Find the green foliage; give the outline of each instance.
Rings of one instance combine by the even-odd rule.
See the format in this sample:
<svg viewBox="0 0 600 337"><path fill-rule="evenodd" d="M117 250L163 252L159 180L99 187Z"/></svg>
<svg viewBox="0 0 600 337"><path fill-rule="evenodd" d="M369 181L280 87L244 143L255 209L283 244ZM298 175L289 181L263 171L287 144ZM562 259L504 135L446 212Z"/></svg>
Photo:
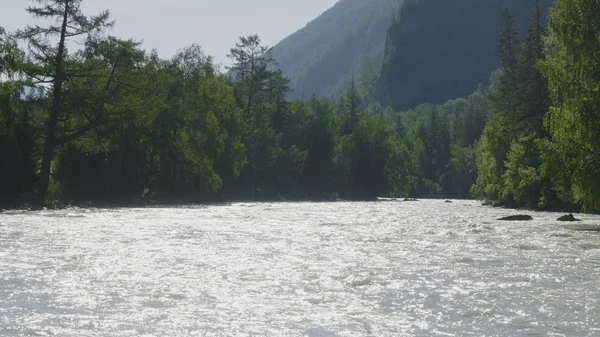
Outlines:
<svg viewBox="0 0 600 337"><path fill-rule="evenodd" d="M520 206L533 207L539 206L542 184L539 168L539 152L535 143L536 135L530 134L526 134L513 141L508 152L505 164L506 168L502 175L504 187L501 196L504 201L513 203Z"/></svg>
<svg viewBox="0 0 600 337"><path fill-rule="evenodd" d="M546 118L546 125L551 137L544 145L544 172L554 180L563 197L568 201L582 204L585 210L592 212L600 211L600 179L598 174L600 167L599 145L600 133L600 60L598 53L600 46L600 18L597 14L600 10L600 5L597 1L581 0L566 1L556 0L556 8L551 11L548 37L545 42L545 60L541 62L541 68L548 81L552 100L552 107Z"/></svg>
<svg viewBox="0 0 600 337"><path fill-rule="evenodd" d="M35 191L34 187L36 180L36 154L38 150L35 140L36 131L33 116L35 110L30 101L19 101L23 88L14 83L0 83L0 204L6 203L17 204L32 198Z"/></svg>
<svg viewBox="0 0 600 337"><path fill-rule="evenodd" d="M103 100L96 101L99 106L95 117L85 116L89 123L75 131L71 127L70 113L66 112L64 108L66 95L64 86L73 78L83 78L90 76L89 69L85 68L77 55L68 54L68 42L81 42L81 39L94 40L104 29L112 26L108 11L103 12L94 16L85 16L80 9L82 0L34 0L39 6L30 6L26 10L32 17L47 22L46 26L27 26L15 33L16 38L22 40L28 44L27 62L23 65L22 70L29 80L31 85L43 92L50 91L51 102L46 119L45 137L39 175L39 184L37 192L37 202L44 202L50 184L53 162L58 148L81 135L92 128L92 124L96 124L103 115ZM111 82L107 82L106 92L109 88ZM52 85L50 90L47 85ZM66 135L70 131L74 132Z"/></svg>
<svg viewBox="0 0 600 337"><path fill-rule="evenodd" d="M270 49L261 45L260 38L256 35L245 37L241 37L239 42L231 50L229 55L233 61L232 70L237 77L233 83L235 100L242 109L244 122L242 130L242 142L246 145L249 164L244 169L241 173L242 184L237 189L237 193L255 198L267 198L289 193L294 190L299 178L297 170L301 170L305 156L297 148L283 143L282 134L290 125L290 104L285 98L288 88L288 80L282 76L281 71L270 70L273 60Z"/></svg>
<svg viewBox="0 0 600 337"><path fill-rule="evenodd" d="M387 112L381 115L394 132L396 137L403 137L402 141L396 141L403 146L396 147L398 152L405 153L395 169L403 174L391 174L392 178L401 176L402 195L407 196L423 197L470 198L469 192L477 177L477 169L474 145L481 135L487 119L488 111L486 106L485 97L487 90L485 86L480 85L476 91L466 99L459 99L448 101L442 105L425 104L419 105L416 109L392 114Z"/></svg>
<svg viewBox="0 0 600 337"><path fill-rule="evenodd" d="M510 119L504 114L497 114L490 119L486 125L481 139L477 146L477 158L478 176L476 184L473 187L471 192L475 197L483 199L496 201L501 199L503 187L502 175L505 169L504 162L510 145L512 132L510 126Z"/></svg>
<svg viewBox="0 0 600 337"><path fill-rule="evenodd" d="M18 73L22 66L24 53L19 49L15 40L0 27L0 204L5 203L17 204L33 196L36 176L36 161L35 156L37 148L34 138L36 131L34 124L34 108L31 103L31 97L27 97L24 92L23 82L17 80Z"/></svg>
<svg viewBox="0 0 600 337"><path fill-rule="evenodd" d="M122 87L116 86L112 96L118 109L107 115L107 122L86 137L81 138L61 156L61 176L65 193L70 197L80 199L85 198L118 196L126 200L134 200L143 198L203 200L221 189L225 179L235 179L245 163L244 148L237 133L241 123L241 114L235 105L232 88L216 72L210 57L205 56L198 46L191 46L179 52L171 61L157 60L154 55L141 59L144 66L122 75L136 86L127 85ZM98 183L90 182L90 171L94 174Z"/></svg>
<svg viewBox="0 0 600 337"><path fill-rule="evenodd" d="M468 147L476 143L479 139L486 124L488 111L485 97L487 89L481 84L476 91L465 100L450 101L445 104L445 109L457 110L453 113L454 117L451 122L452 138L452 142L462 147ZM450 106L446 106L450 103Z"/></svg>
<svg viewBox="0 0 600 337"><path fill-rule="evenodd" d="M492 74L489 87L481 83L471 95L438 104L418 104L415 109L397 112L375 100L378 75L394 77L393 81L415 80L414 87L432 101L444 99L437 86L426 84L438 76L472 76L471 91L483 69L419 67L419 63L437 54L423 53L422 32L436 33L427 43L448 52L450 62L455 52L484 46L464 45L444 35L452 31L444 28L466 3L443 4L433 0L406 3L390 30L385 72L375 68L361 81L355 80L351 66L339 65L348 86L335 102L313 96L307 100L287 100L291 82L276 67L271 49L262 45L258 36L241 37L230 53L234 63L225 75L196 44L182 50L170 59L160 59L156 53L146 54L135 41L93 34L110 25L107 13L85 18L78 9L81 0L48 1L48 12L30 8L31 14L67 18L48 28L30 27L13 35L28 40L34 52L25 55L11 35L0 34L0 203L33 201L36 193L44 195L47 203L66 201L132 202L152 200L181 202L231 199L346 199L371 200L378 196L466 198L470 196L517 207L549 207L564 202L583 205L587 211L598 211L600 190L598 149L600 103L597 20L588 13L599 10L590 1L562 2L553 10L548 38L542 18L545 6L537 1L512 3L518 10L516 18L506 11L502 16L497 70ZM420 13L439 11L441 5L446 16L427 28L416 21ZM479 12L476 23L497 9L472 2L467 16ZM81 49L69 54L65 48L67 38L80 35ZM523 13L533 13L528 31L519 41ZM457 29L462 32L488 34L488 21L478 33L465 21ZM58 33L56 46L41 37L45 33ZM403 105L411 92L395 91ZM406 66L417 73L394 72ZM353 48L339 50L353 56ZM317 66L321 74L337 78Z"/></svg>
<svg viewBox="0 0 600 337"><path fill-rule="evenodd" d="M549 107L549 97L547 83L536 66L543 57L541 42L545 34L544 24L542 19L543 7L538 0L534 0L529 4L533 9L530 25L524 40L519 42L517 27L514 16L507 11L502 14L501 19L502 30L499 40L500 64L498 70L492 74L491 90L487 97L488 104L493 115L486 126L477 150L477 163L479 174L476 185L471 189L474 196L496 203L517 207L527 207L531 208L548 206L556 200L553 183L542 176L542 161L539 144L543 144L546 133L542 125L542 119Z"/></svg>
<svg viewBox="0 0 600 337"><path fill-rule="evenodd" d="M388 140L389 144L387 144L389 150L385 168L385 177L386 177L389 195L394 196L410 196L417 188L419 180L417 173L417 166L416 159L401 140L400 138L392 136Z"/></svg>
<svg viewBox="0 0 600 337"><path fill-rule="evenodd" d="M440 182L443 195L454 197L461 199L466 199L470 198L470 189L475 183L478 176L475 151L474 147L462 147L454 145L451 150L451 158L449 164L445 172L440 178Z"/></svg>
<svg viewBox="0 0 600 337"><path fill-rule="evenodd" d="M353 192L354 182L356 178L356 164L359 158L358 148L357 150L355 136L352 134L341 136L338 140L334 155L334 164L337 168L339 184L343 187L340 192L344 195L352 195Z"/></svg>

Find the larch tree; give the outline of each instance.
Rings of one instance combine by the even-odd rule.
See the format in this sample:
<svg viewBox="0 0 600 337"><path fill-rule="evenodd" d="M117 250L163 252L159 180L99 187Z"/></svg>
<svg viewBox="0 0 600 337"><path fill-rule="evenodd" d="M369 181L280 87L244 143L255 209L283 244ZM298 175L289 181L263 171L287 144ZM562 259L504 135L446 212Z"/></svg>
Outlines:
<svg viewBox="0 0 600 337"><path fill-rule="evenodd" d="M113 25L113 22L109 21L109 12L105 11L93 16L85 16L81 10L82 0L31 0L38 6L31 6L27 8L27 12L36 18L51 23L46 26L33 25L17 31L15 37L27 41L29 48L27 65L24 70L31 79L33 85L46 85L51 87L51 101L49 114L45 127L45 139L42 154L37 195L38 202L43 202L46 196L50 182L51 166L59 140L57 134L58 125L63 118L64 84L72 78L86 76L76 64L68 50L69 42L92 38Z"/></svg>
<svg viewBox="0 0 600 337"><path fill-rule="evenodd" d="M265 81L268 79L268 74L267 67L274 62L271 52L269 47L262 45L259 35L253 35L245 37L241 37L233 49L232 47L228 56L235 63L230 69L235 76L238 83L244 84L236 86L238 99L238 104L243 107L244 116L246 119L250 115L259 91L263 89ZM243 102L239 101L243 96Z"/></svg>

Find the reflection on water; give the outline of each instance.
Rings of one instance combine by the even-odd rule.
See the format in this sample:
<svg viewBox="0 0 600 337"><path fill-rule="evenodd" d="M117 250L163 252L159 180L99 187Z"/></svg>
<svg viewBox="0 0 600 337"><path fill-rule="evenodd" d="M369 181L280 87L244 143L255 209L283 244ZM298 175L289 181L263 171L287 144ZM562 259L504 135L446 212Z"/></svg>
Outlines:
<svg viewBox="0 0 600 337"><path fill-rule="evenodd" d="M347 203L243 203L224 206L103 210L77 209L0 214L0 336L450 336L519 336L534 335L585 336L600 335L600 233L574 230L555 221L557 214L533 212L534 222L501 222L494 219L515 212L484 207L473 201L422 201L418 202ZM598 217L578 215L584 227L600 223Z"/></svg>

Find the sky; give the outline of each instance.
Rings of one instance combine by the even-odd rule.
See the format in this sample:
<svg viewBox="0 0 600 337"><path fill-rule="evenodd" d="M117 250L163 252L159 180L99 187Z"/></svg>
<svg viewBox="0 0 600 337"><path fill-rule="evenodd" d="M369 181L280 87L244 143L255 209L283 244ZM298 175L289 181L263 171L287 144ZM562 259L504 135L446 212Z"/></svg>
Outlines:
<svg viewBox="0 0 600 337"><path fill-rule="evenodd" d="M332 6L338 0L83 0L82 7L85 14L95 14L107 8L116 24L108 33L121 38L132 38L143 41L143 48L149 50L155 48L161 57L168 58L175 54L177 50L195 43L201 46L205 53L214 57L216 62L227 66L230 62L226 55L230 48L234 46L240 36L259 34L264 45L273 46L282 39L304 26L310 21ZM0 25L11 31L33 22L31 18L24 9L33 2L26 0L2 0L0 15Z"/></svg>

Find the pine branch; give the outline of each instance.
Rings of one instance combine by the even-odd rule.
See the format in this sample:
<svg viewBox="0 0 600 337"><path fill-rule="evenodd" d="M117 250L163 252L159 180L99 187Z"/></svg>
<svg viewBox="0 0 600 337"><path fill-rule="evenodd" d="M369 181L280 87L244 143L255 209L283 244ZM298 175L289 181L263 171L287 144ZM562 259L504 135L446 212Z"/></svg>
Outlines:
<svg viewBox="0 0 600 337"><path fill-rule="evenodd" d="M42 7L33 7L31 6L26 9L26 11L34 16L44 18L61 15L61 11L51 5L46 5Z"/></svg>
<svg viewBox="0 0 600 337"><path fill-rule="evenodd" d="M90 120L87 125L83 127L71 134L62 138L57 139L57 145L63 145L67 143L77 139L82 136L86 133L94 128L102 119L104 115L105 109L105 102L100 102L99 106L99 110L94 119ZM117 69L117 64L114 64L111 70L111 72L103 91L105 95L108 91L115 78L115 74Z"/></svg>

